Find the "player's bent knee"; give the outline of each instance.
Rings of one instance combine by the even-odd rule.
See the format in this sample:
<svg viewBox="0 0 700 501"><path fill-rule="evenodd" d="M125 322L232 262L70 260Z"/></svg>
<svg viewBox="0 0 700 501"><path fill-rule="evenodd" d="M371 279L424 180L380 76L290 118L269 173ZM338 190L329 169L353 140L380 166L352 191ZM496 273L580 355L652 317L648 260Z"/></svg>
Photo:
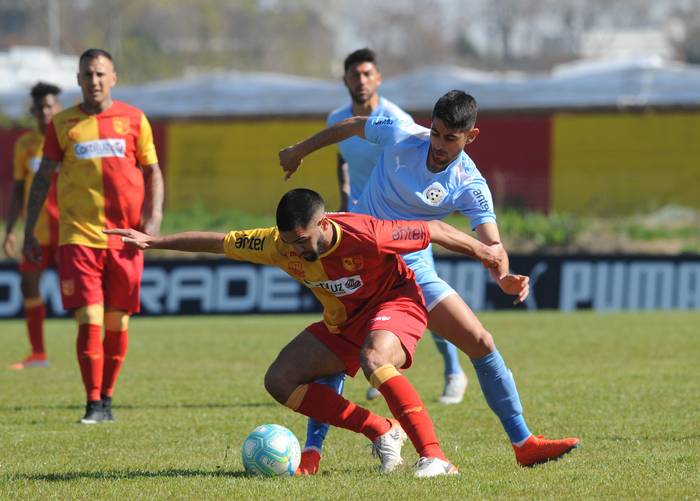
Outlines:
<svg viewBox="0 0 700 501"><path fill-rule="evenodd" d="M474 346L468 354L470 358L475 359L483 357L494 351L496 349L494 340L491 334L485 329L481 328L474 334Z"/></svg>
<svg viewBox="0 0 700 501"><path fill-rule="evenodd" d="M360 365L366 378L369 380L372 374L378 369L387 365L393 365L393 361L385 354L378 350L370 348L363 348L360 353Z"/></svg>
<svg viewBox="0 0 700 501"><path fill-rule="evenodd" d="M269 394L278 402L284 404L296 387L297 385L293 378L288 376L288 372L283 370L277 364L273 363L268 369L264 378L264 385Z"/></svg>

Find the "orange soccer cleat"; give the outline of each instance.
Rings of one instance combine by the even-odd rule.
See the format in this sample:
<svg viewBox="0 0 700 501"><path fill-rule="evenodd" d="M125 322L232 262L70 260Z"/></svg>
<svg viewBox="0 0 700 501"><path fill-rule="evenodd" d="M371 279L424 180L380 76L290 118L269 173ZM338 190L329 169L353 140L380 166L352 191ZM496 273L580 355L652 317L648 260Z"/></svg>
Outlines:
<svg viewBox="0 0 700 501"><path fill-rule="evenodd" d="M10 365L9 369L15 371L19 371L27 368L42 367L49 367L49 363L45 354L43 353L32 353L23 360L14 364Z"/></svg>
<svg viewBox="0 0 700 501"><path fill-rule="evenodd" d="M307 449L302 452L299 466L294 474L301 476L314 475L318 472L321 455L316 449Z"/></svg>
<svg viewBox="0 0 700 501"><path fill-rule="evenodd" d="M580 445L580 440L577 438L568 438L556 440L545 439L542 435L538 436L531 435L524 444L520 447L513 445L517 461L521 466L528 467L558 459Z"/></svg>

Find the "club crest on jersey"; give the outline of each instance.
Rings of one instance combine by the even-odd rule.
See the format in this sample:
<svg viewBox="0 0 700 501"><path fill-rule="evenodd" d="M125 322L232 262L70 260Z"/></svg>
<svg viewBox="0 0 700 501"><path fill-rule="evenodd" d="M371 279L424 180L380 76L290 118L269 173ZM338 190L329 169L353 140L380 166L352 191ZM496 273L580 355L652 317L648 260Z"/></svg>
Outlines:
<svg viewBox="0 0 700 501"><path fill-rule="evenodd" d="M342 260L343 267L350 272L354 272L363 269L364 265L364 258L360 254L356 256L351 256L343 257Z"/></svg>
<svg viewBox="0 0 700 501"><path fill-rule="evenodd" d="M305 274L302 263L300 262L293 261L288 263L287 268L289 274L300 279L304 278Z"/></svg>
<svg viewBox="0 0 700 501"><path fill-rule="evenodd" d="M427 203L432 206L437 206L441 205L447 194L446 190L439 182L434 182L423 191L419 196Z"/></svg>
<svg viewBox="0 0 700 501"><path fill-rule="evenodd" d="M125 135L129 132L130 124L129 118L125 117L114 117L113 120L113 127L116 133L121 135Z"/></svg>
<svg viewBox="0 0 700 501"><path fill-rule="evenodd" d="M75 127L72 127L68 132L68 138L73 141L78 141L80 137L80 133L79 128Z"/></svg>
<svg viewBox="0 0 700 501"><path fill-rule="evenodd" d="M73 295L75 291L75 287L74 280L68 279L70 280L65 280L61 281L61 287L62 293L66 296L71 296Z"/></svg>
<svg viewBox="0 0 700 501"><path fill-rule="evenodd" d="M363 286L363 283L360 275L356 275L349 277L345 277L334 280L312 281L304 280L304 283L311 288L320 288L337 297L347 296L353 294Z"/></svg>

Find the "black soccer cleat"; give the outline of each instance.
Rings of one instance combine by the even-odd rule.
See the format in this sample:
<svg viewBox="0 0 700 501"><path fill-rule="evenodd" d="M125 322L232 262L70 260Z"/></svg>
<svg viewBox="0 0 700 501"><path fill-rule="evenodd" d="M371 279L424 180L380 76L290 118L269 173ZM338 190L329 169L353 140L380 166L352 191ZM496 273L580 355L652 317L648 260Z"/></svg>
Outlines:
<svg viewBox="0 0 700 501"><path fill-rule="evenodd" d="M95 424L99 422L103 421L103 408L101 399L94 401L89 401L86 406L86 411L84 417L80 421L81 424Z"/></svg>
<svg viewBox="0 0 700 501"><path fill-rule="evenodd" d="M114 422L116 421L113 415L112 410L112 398L104 395L101 396L102 410L102 422Z"/></svg>

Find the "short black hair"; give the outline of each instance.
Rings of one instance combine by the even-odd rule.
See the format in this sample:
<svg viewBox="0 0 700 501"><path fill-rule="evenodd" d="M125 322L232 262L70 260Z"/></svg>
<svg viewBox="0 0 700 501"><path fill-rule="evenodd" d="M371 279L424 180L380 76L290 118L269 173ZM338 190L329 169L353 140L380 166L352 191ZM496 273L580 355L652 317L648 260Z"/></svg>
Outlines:
<svg viewBox="0 0 700 501"><path fill-rule="evenodd" d="M110 53L105 50L97 48L91 48L86 50L80 55L79 62L79 66L83 64L86 61L91 61L99 57L104 57L109 60L113 63L113 59Z"/></svg>
<svg viewBox="0 0 700 501"><path fill-rule="evenodd" d="M360 63L369 62L377 66L377 57L374 51L368 48L364 48L356 50L347 56L344 62L344 70L346 74L347 74L351 67L356 64Z"/></svg>
<svg viewBox="0 0 700 501"><path fill-rule="evenodd" d="M461 130L470 129L474 127L476 123L477 113L477 103L474 97L460 90L451 90L438 99L434 107L432 115L432 119L438 118L443 121L448 128Z"/></svg>
<svg viewBox="0 0 700 501"><path fill-rule="evenodd" d="M298 228L306 228L309 224L313 216L320 210L324 210L325 206L324 201L320 194L312 190L303 188L297 188L289 191L283 195L277 207L276 216L277 227L279 231L291 231Z"/></svg>
<svg viewBox="0 0 700 501"><path fill-rule="evenodd" d="M33 101L37 101L43 99L45 96L50 95L58 96L61 92L61 88L55 85L43 82L38 82L32 87L30 91L30 95Z"/></svg>

